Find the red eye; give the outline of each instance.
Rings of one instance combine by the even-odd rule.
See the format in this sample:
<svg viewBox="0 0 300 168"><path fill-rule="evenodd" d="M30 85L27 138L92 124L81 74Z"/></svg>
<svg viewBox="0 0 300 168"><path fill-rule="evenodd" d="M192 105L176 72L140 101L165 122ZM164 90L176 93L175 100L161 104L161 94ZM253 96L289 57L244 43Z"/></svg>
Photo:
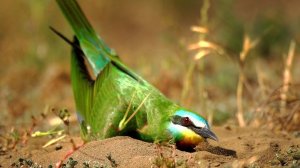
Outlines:
<svg viewBox="0 0 300 168"><path fill-rule="evenodd" d="M191 125L191 122L189 118L187 117L183 117L182 120L182 125L187 126Z"/></svg>

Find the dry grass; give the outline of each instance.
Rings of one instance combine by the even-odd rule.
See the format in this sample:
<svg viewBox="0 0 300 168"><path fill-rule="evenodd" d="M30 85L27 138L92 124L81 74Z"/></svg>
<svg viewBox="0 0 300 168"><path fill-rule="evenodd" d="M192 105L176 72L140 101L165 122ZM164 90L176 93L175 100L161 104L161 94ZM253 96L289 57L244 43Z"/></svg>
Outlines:
<svg viewBox="0 0 300 168"><path fill-rule="evenodd" d="M299 123L300 115L300 93L299 91L300 85L293 83L292 76L292 66L295 54L296 44L293 40L290 44L287 56L283 66L283 70L282 85L278 88L273 91L268 97L265 102L264 102L256 109L258 120L261 120L259 125L263 124L267 124L268 127L274 130L297 131L300 125Z"/></svg>
<svg viewBox="0 0 300 168"><path fill-rule="evenodd" d="M291 69L294 58L295 52L296 44L293 40L290 44L289 50L288 53L286 60L286 62L283 74L283 86L282 91L280 95L281 101L281 113L285 113L286 111L287 95L288 89L289 91L289 86L292 82L292 80Z"/></svg>
<svg viewBox="0 0 300 168"><path fill-rule="evenodd" d="M236 97L237 101L237 112L236 116L240 127L245 127L246 125L245 119L244 118L243 99L243 89L246 81L244 72L245 64L246 57L247 57L250 51L251 50L257 45L259 41L258 39L252 41L248 35L245 35L244 41L243 44L243 48L239 56L239 77L238 81Z"/></svg>

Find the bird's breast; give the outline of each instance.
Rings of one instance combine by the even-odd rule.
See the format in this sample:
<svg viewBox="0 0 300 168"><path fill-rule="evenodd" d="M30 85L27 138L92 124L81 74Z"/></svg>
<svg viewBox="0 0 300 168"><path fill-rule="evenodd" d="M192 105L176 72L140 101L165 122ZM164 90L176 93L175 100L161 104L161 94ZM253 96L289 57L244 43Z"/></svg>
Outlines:
<svg viewBox="0 0 300 168"><path fill-rule="evenodd" d="M181 146L195 146L197 145L204 140L202 137L191 130L187 129L189 130L185 130L182 134L183 134L183 138L176 143L179 144Z"/></svg>
<svg viewBox="0 0 300 168"><path fill-rule="evenodd" d="M170 130L176 142L179 146L186 147L193 147L197 145L204 140L204 138L197 134L193 131L187 128L180 125L172 124L172 122L169 126L169 130Z"/></svg>

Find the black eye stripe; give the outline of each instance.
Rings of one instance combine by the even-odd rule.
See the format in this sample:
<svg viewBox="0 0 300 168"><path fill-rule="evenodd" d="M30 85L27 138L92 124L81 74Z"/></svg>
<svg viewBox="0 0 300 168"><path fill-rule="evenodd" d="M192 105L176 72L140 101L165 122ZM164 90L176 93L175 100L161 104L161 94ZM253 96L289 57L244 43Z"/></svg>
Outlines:
<svg viewBox="0 0 300 168"><path fill-rule="evenodd" d="M172 115L171 122L174 124L179 125L192 129L201 129L204 127L200 127L196 126L190 118L186 116L185 117L177 115L173 116Z"/></svg>
<svg viewBox="0 0 300 168"><path fill-rule="evenodd" d="M181 125L185 126L189 127L187 126L192 126L193 124L191 120L190 121L189 117L183 117L181 120Z"/></svg>

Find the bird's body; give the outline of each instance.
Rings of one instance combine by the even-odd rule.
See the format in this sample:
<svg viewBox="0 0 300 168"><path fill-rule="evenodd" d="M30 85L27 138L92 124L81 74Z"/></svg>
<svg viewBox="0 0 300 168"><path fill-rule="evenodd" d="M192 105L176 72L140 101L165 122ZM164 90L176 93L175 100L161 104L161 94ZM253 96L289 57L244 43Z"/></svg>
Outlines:
<svg viewBox="0 0 300 168"><path fill-rule="evenodd" d="M71 77L73 89L78 116L81 126L81 131L84 139L102 139L119 135L133 135L140 139L147 141L167 141L173 139L176 143L186 146L195 146L206 138L211 138L216 140L216 136L210 131L207 122L201 116L186 109L178 105L167 98L158 90L122 63L117 55L105 45L101 38L97 35L89 23L75 0L57 0L58 3L67 19L71 25L75 33L74 42L69 42L72 46L71 71ZM88 62L96 79L92 78L88 71L87 64L84 62ZM204 137L199 131L200 129L206 131Z"/></svg>

